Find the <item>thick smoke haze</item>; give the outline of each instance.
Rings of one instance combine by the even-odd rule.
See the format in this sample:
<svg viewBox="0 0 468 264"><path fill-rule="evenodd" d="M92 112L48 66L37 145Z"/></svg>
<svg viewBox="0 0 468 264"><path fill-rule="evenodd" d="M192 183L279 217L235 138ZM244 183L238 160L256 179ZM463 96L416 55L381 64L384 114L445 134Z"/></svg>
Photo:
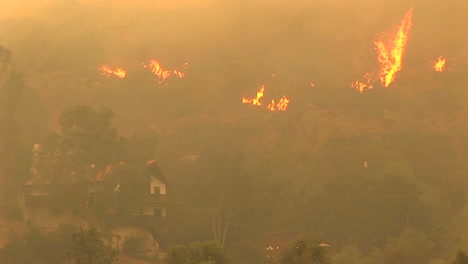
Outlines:
<svg viewBox="0 0 468 264"><path fill-rule="evenodd" d="M17 114L20 144L29 154L33 144L44 142L48 132L60 130L58 119L65 108L77 105L89 105L97 109L107 107L114 112L112 123L120 135L131 138L138 134L156 138L155 154L173 186L174 192L187 200L202 201L203 206L189 202L188 212L179 212L180 230L173 233L174 244L187 243L206 238L211 231L210 221L196 214L208 208L192 189L192 185L211 193L213 186L239 186L233 178L251 182L251 187L239 188L239 214L234 217L238 228L225 244L236 259L258 259L265 239L279 232L310 232L333 245L336 263L354 254L349 246L361 251L363 257L353 263L426 263L430 259L453 259L457 250L468 250L468 240L456 237L467 209L464 195L466 188L468 93L468 2L461 0L438 1L434 0L293 0L289 1L243 0L175 0L171 1L83 0L1 0L0 5L0 45L12 51L12 67L26 81ZM401 68L387 88L377 76L382 67L375 42L380 40L391 44L405 16L412 7L412 20L403 54ZM150 71L151 60L159 62L162 70L170 71L171 76L163 80ZM361 92L351 86L354 82L366 82L365 73L373 73L372 87ZM408 256L405 261L392 259L385 248L390 244ZM279 102L282 97L289 100L284 110L269 111L268 104ZM102 72L102 66L124 69L124 78ZM404 243L411 237L427 250L422 253ZM436 71L434 66L439 57L445 59L444 70ZM261 106L251 102L263 85ZM380 253L370 254L375 247Z"/></svg>

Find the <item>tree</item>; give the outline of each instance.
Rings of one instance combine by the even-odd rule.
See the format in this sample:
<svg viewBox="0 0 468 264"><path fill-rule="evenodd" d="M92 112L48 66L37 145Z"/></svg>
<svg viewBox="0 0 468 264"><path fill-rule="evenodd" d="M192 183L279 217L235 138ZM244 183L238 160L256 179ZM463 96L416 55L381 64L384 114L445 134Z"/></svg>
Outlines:
<svg viewBox="0 0 468 264"><path fill-rule="evenodd" d="M343 245L352 243L364 249L368 249L385 244L387 237L400 233L407 228L415 227L422 228L426 227L428 223L427 217L428 213L427 209L419 199L419 193L417 186L399 177L389 175L382 179L365 179L357 177L350 179L341 179L325 186L323 193L308 202L309 212L313 212L308 218L311 225L320 230L336 243Z"/></svg>
<svg viewBox="0 0 468 264"><path fill-rule="evenodd" d="M197 206L207 207L211 214L211 223L213 240L219 243L222 248L224 245L233 220L236 216L240 208L249 206L251 199L251 180L247 176L243 167L243 158L242 154L238 152L216 151L206 151L199 159L193 180L196 187L191 197L198 202Z"/></svg>
<svg viewBox="0 0 468 264"><path fill-rule="evenodd" d="M123 156L123 150L122 143L115 130L111 125L111 120L113 116L113 112L105 108L97 110L85 105L79 105L73 107L67 108L62 112L58 120L60 126L60 130L49 135L45 142L39 167L41 175L55 182L85 181L96 176L96 173L104 168L121 160ZM48 173L52 171L57 171L57 166L60 175L54 175L59 178L49 178L53 176Z"/></svg>
<svg viewBox="0 0 468 264"><path fill-rule="evenodd" d="M453 264L468 264L468 255L465 254L464 251L458 251L457 255L455 259L452 263Z"/></svg>
<svg viewBox="0 0 468 264"><path fill-rule="evenodd" d="M15 198L24 175L21 166L23 166L21 154L21 138L19 134L19 124L18 111L25 86L22 76L11 68L11 51L1 46L0 47L0 138L0 180L2 183L2 204L4 212L8 212L10 216L18 216L18 209L14 206L16 203Z"/></svg>
<svg viewBox="0 0 468 264"><path fill-rule="evenodd" d="M109 264L113 262L116 258L117 254L112 248L105 246L97 229L93 225L87 230L81 229L77 232L72 235L72 241L71 245L70 254L71 259L75 261L76 264Z"/></svg>
<svg viewBox="0 0 468 264"><path fill-rule="evenodd" d="M324 247L316 241L311 239L300 239L295 241L292 246L283 252L283 254L280 260L280 264L326 264L330 263L325 247Z"/></svg>
<svg viewBox="0 0 468 264"><path fill-rule="evenodd" d="M386 244L380 249L376 249L368 256L367 260L371 263L386 264L399 263L403 264L418 263L426 263L430 262L431 256L435 249L435 243L423 232L413 229L407 229L397 236L390 238Z"/></svg>
<svg viewBox="0 0 468 264"><path fill-rule="evenodd" d="M61 147L67 161L67 169L72 170L80 176L85 176L87 167L93 165L97 169L101 169L113 162L117 162L119 158L115 153L119 153L119 139L115 130L111 125L111 120L113 117L113 113L110 109L104 108L97 110L85 105L78 105L64 110L58 120L62 138Z"/></svg>
<svg viewBox="0 0 468 264"><path fill-rule="evenodd" d="M18 103L21 97L24 84L23 80L20 75L11 69L11 51L1 46L0 47L0 127L2 128L0 131L0 176L7 180L11 180L15 163L18 147L18 124L16 116L17 113Z"/></svg>
<svg viewBox="0 0 468 264"><path fill-rule="evenodd" d="M70 243L70 237L75 228L72 226L64 225L52 232L48 232L46 233L34 227L28 230L23 234L18 234L11 236L7 244L0 249L0 263L17 263L58 264L65 263L66 259L66 252Z"/></svg>
<svg viewBox="0 0 468 264"><path fill-rule="evenodd" d="M111 125L111 121L113 114L111 110L105 108L97 110L85 105L78 105L64 110L61 114L58 120L60 127L60 131L50 133L45 140L37 164L38 175L48 180L54 184L63 184L63 188L60 188L64 203L78 215L85 216L88 211L90 200L90 196L88 192L88 185L92 182L96 181L98 175L104 173L108 166L114 166L125 156L124 153L123 143L117 135L116 131Z"/></svg>
<svg viewBox="0 0 468 264"><path fill-rule="evenodd" d="M205 242L195 242L189 245L183 246L174 246L169 249L166 256L165 263L170 264L227 264L231 263L229 258L227 254L223 249L217 242L213 241L209 241Z"/></svg>

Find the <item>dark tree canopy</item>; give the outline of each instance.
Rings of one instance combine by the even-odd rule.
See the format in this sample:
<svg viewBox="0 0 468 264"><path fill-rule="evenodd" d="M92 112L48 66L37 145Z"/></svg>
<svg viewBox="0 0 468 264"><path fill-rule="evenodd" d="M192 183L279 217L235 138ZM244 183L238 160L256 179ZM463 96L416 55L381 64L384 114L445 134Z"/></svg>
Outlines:
<svg viewBox="0 0 468 264"><path fill-rule="evenodd" d="M281 264L329 264L330 262L327 255L326 248L320 245L317 241L310 239L299 239L292 244L288 249L284 251L280 261Z"/></svg>
<svg viewBox="0 0 468 264"><path fill-rule="evenodd" d="M70 256L76 264L110 264L115 260L116 256L116 252L112 248L105 246L102 240L99 231L95 227L91 226L89 229L85 230L81 229L77 232L72 235L72 240L70 252Z"/></svg>
<svg viewBox="0 0 468 264"><path fill-rule="evenodd" d="M457 254L456 258L455 259L452 263L453 264L468 264L468 255L465 254L464 251L459 251Z"/></svg>
<svg viewBox="0 0 468 264"><path fill-rule="evenodd" d="M195 242L189 245L183 246L175 246L169 249L164 263L171 264L227 264L231 263L229 257L222 247L220 247L219 244L213 241L209 241L205 242Z"/></svg>

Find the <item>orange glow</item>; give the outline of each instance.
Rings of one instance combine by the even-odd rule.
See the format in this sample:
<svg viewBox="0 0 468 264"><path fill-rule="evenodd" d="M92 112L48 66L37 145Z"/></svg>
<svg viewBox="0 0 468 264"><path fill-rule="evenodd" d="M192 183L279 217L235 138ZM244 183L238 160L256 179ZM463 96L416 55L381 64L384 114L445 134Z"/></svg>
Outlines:
<svg viewBox="0 0 468 264"><path fill-rule="evenodd" d="M290 100L285 96L283 96L279 101L277 105L276 105L278 110L283 111L285 111L287 108Z"/></svg>
<svg viewBox="0 0 468 264"><path fill-rule="evenodd" d="M283 97L279 99L277 103L275 103L275 100L271 100L271 103L267 105L267 108L271 111L285 111L287 108L290 101L286 96L283 96ZM257 106L261 106L262 104L260 100L264 97L265 90L265 86L264 88L263 84L257 93L255 98L250 99L246 98L242 98L242 103L247 104L251 104Z"/></svg>
<svg viewBox="0 0 468 264"><path fill-rule="evenodd" d="M163 80L167 79L170 75L170 72L171 71L162 69L162 68L159 62L155 60L150 60L150 64L149 67L150 67L152 72L161 79Z"/></svg>
<svg viewBox="0 0 468 264"><path fill-rule="evenodd" d="M373 87L374 86L370 84L372 80L372 76L370 73L366 73L363 78L367 80L364 82L356 81L351 84L351 87L357 90L361 93L366 89L372 89Z"/></svg>
<svg viewBox="0 0 468 264"><path fill-rule="evenodd" d="M120 78L125 78L126 74L127 74L125 70L121 68L117 68L113 73Z"/></svg>
<svg viewBox="0 0 468 264"><path fill-rule="evenodd" d="M281 111L285 111L287 108L289 103L289 99L286 96L282 96L284 97L280 98L277 104L275 104L275 100L271 100L271 103L268 105L268 109L271 111L277 111L277 110Z"/></svg>
<svg viewBox="0 0 468 264"><path fill-rule="evenodd" d="M275 101L273 100L270 101L272 102L268 105L268 109L271 111L276 111L275 106Z"/></svg>
<svg viewBox="0 0 468 264"><path fill-rule="evenodd" d="M120 78L125 78L127 73L123 68L117 68L114 70L107 66L103 65L100 69L105 75L109 75L113 74Z"/></svg>
<svg viewBox="0 0 468 264"><path fill-rule="evenodd" d="M171 76L171 72L172 72L177 76L180 78L184 78L184 73L180 71L176 70L170 71L172 70L163 69L159 61L152 59L149 65L143 64L144 68L150 68L153 74L157 76L161 81L163 81L167 79ZM185 68L189 65L186 63L181 67Z"/></svg>
<svg viewBox="0 0 468 264"><path fill-rule="evenodd" d="M440 72L442 72L444 70L446 61L443 57L439 57L437 61L435 62L434 67L435 71Z"/></svg>
<svg viewBox="0 0 468 264"><path fill-rule="evenodd" d="M179 78L183 78L184 77L184 73L177 70L174 70L175 76L176 74Z"/></svg>
<svg viewBox="0 0 468 264"><path fill-rule="evenodd" d="M242 103L247 104L252 104L258 106L262 105L260 99L264 96L264 92L265 88L262 84L262 86L259 90L256 95L256 98L249 99L245 98L242 98Z"/></svg>
<svg viewBox="0 0 468 264"><path fill-rule="evenodd" d="M408 33L412 25L412 19L413 9L410 9L402 21L395 36L391 47L388 47L380 40L375 43L379 53L378 60L381 65L381 70L380 79L387 88L394 80L396 73L401 70L402 66L402 62L404 51L408 38Z"/></svg>

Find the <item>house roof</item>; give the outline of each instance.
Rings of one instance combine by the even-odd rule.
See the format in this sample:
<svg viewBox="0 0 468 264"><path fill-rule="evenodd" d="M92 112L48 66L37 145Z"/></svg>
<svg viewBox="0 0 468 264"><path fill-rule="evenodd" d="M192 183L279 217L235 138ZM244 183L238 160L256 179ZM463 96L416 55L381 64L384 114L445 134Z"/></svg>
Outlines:
<svg viewBox="0 0 468 264"><path fill-rule="evenodd" d="M96 172L95 176L88 180L92 182L101 182L106 181L106 177L112 173L115 169L121 166L126 164L126 162L122 161L117 163L107 165L107 166L100 170ZM150 175L158 179L167 185L167 180L162 172L159 165L156 160L148 160L146 163L147 168ZM50 180L47 179L41 175L35 175L23 185L34 185L47 184L51 184ZM94 169L93 164L89 169ZM70 176L74 175L73 171Z"/></svg>
<svg viewBox="0 0 468 264"><path fill-rule="evenodd" d="M95 179L92 180L94 181L104 181L106 176L112 173L116 168L125 164L127 164L126 163L122 161L117 163L108 165L103 169L99 171L96 175Z"/></svg>
<svg viewBox="0 0 468 264"><path fill-rule="evenodd" d="M155 160L147 160L146 164L150 175L158 179L167 185L167 180L162 172L162 171L157 161Z"/></svg>

